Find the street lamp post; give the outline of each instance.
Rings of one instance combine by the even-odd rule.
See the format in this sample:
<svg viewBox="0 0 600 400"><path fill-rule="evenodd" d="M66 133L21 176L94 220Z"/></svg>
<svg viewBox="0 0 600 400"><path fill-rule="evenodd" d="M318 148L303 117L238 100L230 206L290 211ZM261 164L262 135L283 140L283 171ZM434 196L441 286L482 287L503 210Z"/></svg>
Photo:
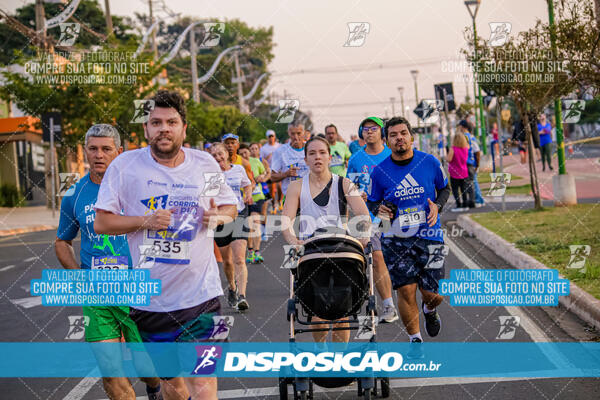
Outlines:
<svg viewBox="0 0 600 400"><path fill-rule="evenodd" d="M400 95L401 105L402 117L405 118L405 114L404 97L404 87L398 87L397 89Z"/></svg>
<svg viewBox="0 0 600 400"><path fill-rule="evenodd" d="M417 79L419 71L417 70L411 70L410 72L412 76L414 83L415 97L416 105L418 108L419 102L419 101ZM419 136L419 150L423 151L422 135L420 133ZM420 129L420 120L418 116L417 117L417 125Z"/></svg>
<svg viewBox="0 0 600 400"><path fill-rule="evenodd" d="M577 191L574 177L566 173L563 130L561 99L555 99L554 105L556 122L555 126L556 132L558 163L558 174L552 177L554 204L564 206L577 204ZM554 61L557 62L556 33L556 28L554 22L554 13L553 0L547 0L549 17L550 36L552 52Z"/></svg>
<svg viewBox="0 0 600 400"><path fill-rule="evenodd" d="M390 97L391 107L392 113L392 117L396 116L395 115L395 97Z"/></svg>
<svg viewBox="0 0 600 400"><path fill-rule="evenodd" d="M558 158L558 172L560 176L566 174L565 160L564 143L562 116L562 107L560 99L555 99L554 104L556 127L557 154ZM553 0L547 0L549 17L550 35L552 52L555 63L557 58L556 37L556 29L554 23L554 17Z"/></svg>
<svg viewBox="0 0 600 400"><path fill-rule="evenodd" d="M481 87L477 83L476 75L478 59L477 44L476 21L476 17L480 4L481 0L467 0L463 2L467 8L472 19L474 40L473 38L475 60L474 65L474 84L477 88L476 93L477 98L478 96L479 120L477 124L478 135L481 142L483 153L485 156L487 153L487 147L486 132Z"/></svg>

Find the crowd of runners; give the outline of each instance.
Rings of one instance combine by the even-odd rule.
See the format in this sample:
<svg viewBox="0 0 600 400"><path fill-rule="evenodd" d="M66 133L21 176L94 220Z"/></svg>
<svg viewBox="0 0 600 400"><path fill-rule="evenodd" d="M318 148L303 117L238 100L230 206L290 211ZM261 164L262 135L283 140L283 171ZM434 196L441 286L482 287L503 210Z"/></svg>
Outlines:
<svg viewBox="0 0 600 400"><path fill-rule="evenodd" d="M437 157L415 148L415 133L409 122L400 116L384 120L374 116L357 122L357 137L347 146L333 123L326 126L322 133L310 134L300 122L289 123L286 136L278 137L274 130L266 130L264 141L243 143L235 133L224 134L219 142L207 143L200 150L185 146L187 122L184 100L177 92L160 91L151 98L155 103L143 128L148 147L123 152L119 132L109 124L92 125L85 137L84 150L91 170L75 186L74 194L63 199L55 249L63 268L96 268L104 255L118 256L121 268L136 268L145 261L144 248L153 247L151 277L162 281L162 292L148 306L124 307L83 307L90 320L84 336L88 342L199 342L211 340L213 317L221 313L221 295L229 306L251 317L251 299L260 293L247 293L248 263L264 263L261 243L272 238L264 228L267 218L278 217L291 221L282 234L287 244L298 245L320 231L322 217L337 228L346 229L348 220L354 217L366 218L368 235L359 238L365 247L370 241L373 251L374 280L381 302L378 307L379 323L392 323L400 318L412 343L423 342L419 320L422 312L426 334L433 337L439 334L442 321L437 311L443 297L438 294L438 281L444 277L444 252L438 251L444 240L439 214L445 206L451 191L444 165ZM149 399L217 398L217 379L213 377L144 378ZM127 378L103 378L105 390L111 398L132 399L136 396ZM75 255L72 243L80 230L82 241L79 263ZM470 132L470 125L463 120L457 134ZM332 336L333 341L349 341L347 333ZM474 159L475 144L471 144L464 157ZM293 230L296 217L303 215L305 223ZM226 285L222 286L218 261L222 264ZM325 341L327 335L320 332L314 340ZM216 185L217 190L209 194L206 188ZM417 304L417 290L421 293L422 303ZM397 308L393 299L393 290L397 295Z"/></svg>

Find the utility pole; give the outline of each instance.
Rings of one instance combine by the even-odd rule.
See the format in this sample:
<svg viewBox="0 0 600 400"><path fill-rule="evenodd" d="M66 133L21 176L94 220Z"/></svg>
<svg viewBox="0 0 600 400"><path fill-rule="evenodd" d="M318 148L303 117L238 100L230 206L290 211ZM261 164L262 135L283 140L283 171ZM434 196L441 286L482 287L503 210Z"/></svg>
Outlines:
<svg viewBox="0 0 600 400"><path fill-rule="evenodd" d="M152 31L152 49L154 53L154 59L156 60L158 56L157 42L156 37L156 32L158 28ZM149 14L151 25L155 22L153 15L153 7L152 1L154 0L148 0L149 8Z"/></svg>
<svg viewBox="0 0 600 400"><path fill-rule="evenodd" d="M246 108L243 96L242 80L241 71L239 63L239 58L237 50L234 54L234 59L236 75L237 86L238 94L239 108L242 113L247 113Z"/></svg>
<svg viewBox="0 0 600 400"><path fill-rule="evenodd" d="M105 0L105 10L106 16L105 14L106 19L107 31L107 35L111 35L113 33L113 29L112 18L110 10L109 0Z"/></svg>
<svg viewBox="0 0 600 400"><path fill-rule="evenodd" d="M43 0L36 0L35 7L35 12L36 32L38 44L42 49L46 50L46 36L45 17L45 13Z"/></svg>
<svg viewBox="0 0 600 400"><path fill-rule="evenodd" d="M401 104L402 110L401 108L402 117L405 118L405 114L404 95L404 87L399 87L397 88L400 95Z"/></svg>
<svg viewBox="0 0 600 400"><path fill-rule="evenodd" d="M417 70L411 70L410 72L412 76L414 83L415 96L416 106L417 108L419 105L419 101L418 90L417 79L419 71ZM422 137L424 133L422 134L419 133L419 150L423 151L423 142ZM420 119L417 115L417 125L419 129L420 127Z"/></svg>
<svg viewBox="0 0 600 400"><path fill-rule="evenodd" d="M195 30L196 29L192 28L189 33L191 59L192 88L193 100L197 103L200 101L199 96L198 78L197 61L196 56L197 58L197 48L195 38Z"/></svg>
<svg viewBox="0 0 600 400"><path fill-rule="evenodd" d="M392 112L392 117L396 116L395 115L395 99L394 97L390 97L391 106Z"/></svg>
<svg viewBox="0 0 600 400"><path fill-rule="evenodd" d="M557 146L558 164L558 174L553 176L552 180L554 204L564 206L577 204L577 197L575 181L574 177L566 173L562 115L561 99L555 99L554 105L555 117L555 125ZM547 0L549 17L550 35L553 58L554 63L558 61L556 42L556 28L554 22L554 13L553 0ZM595 0L596 10L600 7Z"/></svg>
<svg viewBox="0 0 600 400"><path fill-rule="evenodd" d="M555 117L555 124L557 148L558 164L558 172L560 176L566 174L565 159L562 114L562 107L560 99L555 99L554 103ZM555 63L557 60L556 35L556 30L554 22L554 17L553 0L548 0L548 7L550 31L551 47L553 56Z"/></svg>
<svg viewBox="0 0 600 400"><path fill-rule="evenodd" d="M465 0L464 3L466 6L472 19L473 29L474 60L473 71L474 78L475 100L478 104L478 108L475 112L476 116L479 111L479 117L477 135L480 140L483 155L487 154L486 126L484 114L484 108L480 85L477 84L477 76L479 65L477 42L476 19L481 0Z"/></svg>

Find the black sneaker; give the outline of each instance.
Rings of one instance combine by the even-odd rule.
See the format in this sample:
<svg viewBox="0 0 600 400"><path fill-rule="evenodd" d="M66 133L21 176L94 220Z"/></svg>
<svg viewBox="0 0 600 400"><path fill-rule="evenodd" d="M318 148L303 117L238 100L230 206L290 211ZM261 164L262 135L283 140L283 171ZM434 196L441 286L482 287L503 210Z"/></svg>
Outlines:
<svg viewBox="0 0 600 400"><path fill-rule="evenodd" d="M441 320L436 310L432 312L428 313L423 312L425 319L425 327L427 332L430 337L434 337L438 335L440 331L441 327ZM422 309L424 305L422 302Z"/></svg>
<svg viewBox="0 0 600 400"><path fill-rule="evenodd" d="M237 291L233 290L230 288L228 288L227 293L227 300L230 307L234 308L237 306L238 302L238 298Z"/></svg>
<svg viewBox="0 0 600 400"><path fill-rule="evenodd" d="M422 339L418 338L413 338L410 342L409 350L407 354L407 358L410 359L419 359L424 358L424 353L422 347L422 343L423 343Z"/></svg>
<svg viewBox="0 0 600 400"><path fill-rule="evenodd" d="M244 295L240 295L238 296L237 309L240 311L244 311L248 309L249 307L249 305Z"/></svg>
<svg viewBox="0 0 600 400"><path fill-rule="evenodd" d="M160 390L160 385L156 388L151 388L150 386L146 385L147 397L148 395L148 400L164 400L164 399Z"/></svg>

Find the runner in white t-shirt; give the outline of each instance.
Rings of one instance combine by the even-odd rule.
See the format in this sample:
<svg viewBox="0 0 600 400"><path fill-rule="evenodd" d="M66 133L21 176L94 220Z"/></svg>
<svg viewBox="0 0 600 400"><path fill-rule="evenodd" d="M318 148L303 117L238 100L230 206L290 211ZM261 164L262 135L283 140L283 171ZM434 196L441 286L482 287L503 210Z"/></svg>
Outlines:
<svg viewBox="0 0 600 400"><path fill-rule="evenodd" d="M268 142L260 147L260 154L261 160L266 160L270 166L272 162L272 153L282 145L277 140L275 131L271 130L267 130L266 135ZM283 206L283 195L282 193L281 182L277 182L270 179L267 182L271 195L273 214L277 213L277 209L282 210Z"/></svg>
<svg viewBox="0 0 600 400"><path fill-rule="evenodd" d="M235 194L237 198L237 204L238 218L234 221L219 227L215 232L215 240L223 260L223 266L229 285L227 292L227 299L230 306L241 311L247 310L249 306L246 296L246 289L248 277L246 262L246 251L248 236L250 231L247 224L248 209L246 205L252 205L252 183L248 177L244 168L240 165L230 163L226 147L220 142L211 147L213 156L224 174L225 181Z"/></svg>
<svg viewBox="0 0 600 400"><path fill-rule="evenodd" d="M289 183L297 179L304 177L309 171L304 158L304 147L305 139L304 124L296 122L288 125L288 134L291 140L287 144L280 146L273 154L271 166L272 172L271 180L275 182L282 181L282 193L285 196Z"/></svg>
<svg viewBox="0 0 600 400"><path fill-rule="evenodd" d="M213 235L207 235L209 223L211 227L235 219L237 199L230 188L217 180L222 174L218 165L208 153L181 147L186 135L186 112L183 98L177 92L160 91L151 99L156 103L148 116L148 122L143 125L148 147L123 153L112 162L105 174L98 195L94 228L98 234L126 234L134 268L150 268L152 279L161 279L162 293L151 298L150 306L132 308L130 313L138 328L143 340L149 342L193 342L211 340L214 322L213 316L220 313L219 297L222 293L218 268L213 251ZM193 399L217 399L217 381L215 377L195 378L183 378L177 377L162 385L166 398L187 398L189 393Z"/></svg>

